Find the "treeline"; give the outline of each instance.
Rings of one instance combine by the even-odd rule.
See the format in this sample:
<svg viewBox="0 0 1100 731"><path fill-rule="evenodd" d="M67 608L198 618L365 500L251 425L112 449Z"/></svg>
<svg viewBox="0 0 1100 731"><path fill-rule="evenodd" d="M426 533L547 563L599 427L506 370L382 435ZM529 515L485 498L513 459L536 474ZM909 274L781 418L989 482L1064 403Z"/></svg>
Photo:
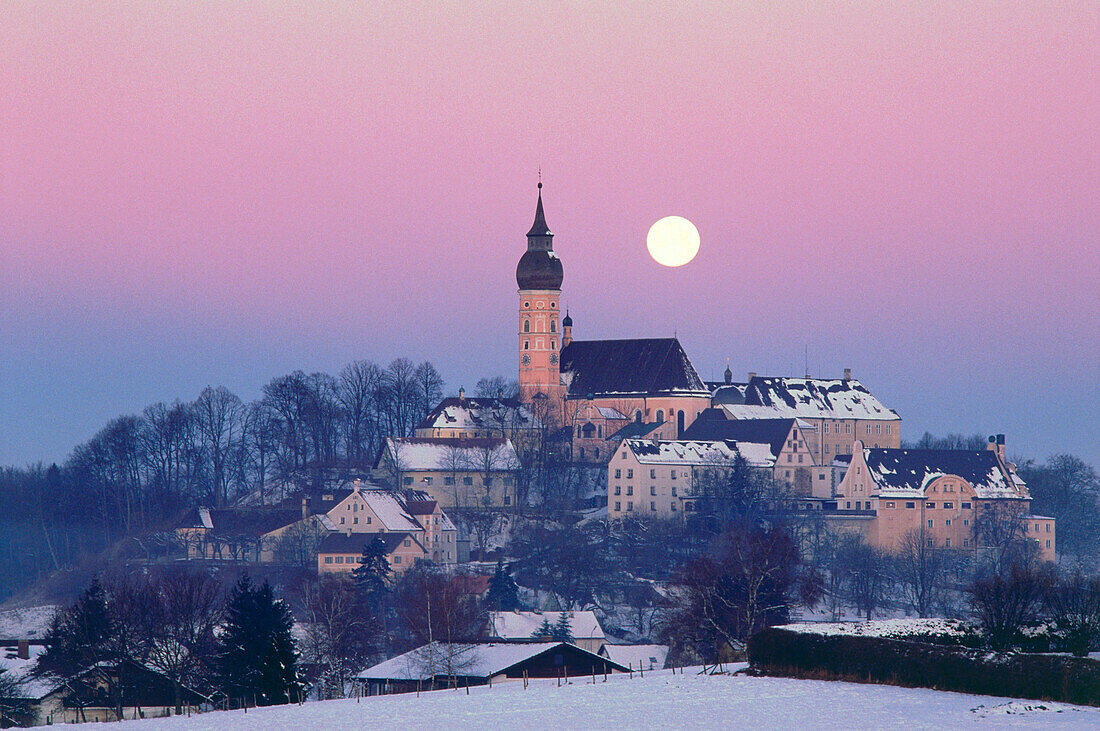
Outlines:
<svg viewBox="0 0 1100 731"><path fill-rule="evenodd" d="M336 374L295 372L275 378L263 387L261 399L247 403L224 387L208 387L193 401L152 404L139 415L123 415L111 421L86 443L77 446L63 465L0 469L0 554L10 557L0 564L0 600L44 575L99 552L124 537L139 536L162 527L186 509L199 505L224 505L247 494L262 502L273 501L290 483L319 486L334 469L368 471L387 436L408 436L442 396L443 379L431 363L397 359L384 367L370 361L355 361Z"/></svg>
<svg viewBox="0 0 1100 731"><path fill-rule="evenodd" d="M215 708L281 704L305 699L308 694L324 699L346 697L356 674L372 663L436 640L449 644L482 640L487 636L489 611L522 609L517 585L499 565L483 599L470 589L468 576L445 573L436 565L422 560L397 577L388 563L384 543L377 538L363 548L362 560L352 573L307 577L276 590L266 581L255 585L245 573L227 593L220 579L207 572L176 568L150 575L93 581L74 602L56 610L44 638L46 649L38 658L33 675L57 679L71 691L67 704L77 708L93 706L115 708L121 718L127 667L151 668L172 683L177 714L188 698L205 699L201 703ZM456 647L422 659L439 671L454 674L472 661L468 648ZM569 635L568 626L548 629L548 636ZM291 631L296 618L302 630L297 639ZM17 686L5 698L21 696Z"/></svg>

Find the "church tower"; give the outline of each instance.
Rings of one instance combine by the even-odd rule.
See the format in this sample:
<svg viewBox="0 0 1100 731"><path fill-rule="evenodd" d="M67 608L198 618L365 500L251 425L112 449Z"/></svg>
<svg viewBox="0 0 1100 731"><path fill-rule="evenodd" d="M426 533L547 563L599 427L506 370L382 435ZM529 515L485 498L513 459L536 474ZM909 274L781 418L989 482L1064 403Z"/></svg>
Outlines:
<svg viewBox="0 0 1100 731"><path fill-rule="evenodd" d="M538 185L539 192L534 222L527 236L527 249L518 263L516 277L519 289L519 326L518 333L520 398L527 401L541 393L555 404L562 398L559 366L561 335L559 302L563 272L562 263L553 250L553 235L546 224L541 195L542 181Z"/></svg>

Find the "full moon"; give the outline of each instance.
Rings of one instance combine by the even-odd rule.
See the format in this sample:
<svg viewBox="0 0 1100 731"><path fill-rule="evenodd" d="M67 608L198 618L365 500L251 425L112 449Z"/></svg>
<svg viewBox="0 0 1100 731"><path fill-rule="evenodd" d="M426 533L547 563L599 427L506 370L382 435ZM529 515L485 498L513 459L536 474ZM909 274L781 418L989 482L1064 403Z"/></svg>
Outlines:
<svg viewBox="0 0 1100 731"><path fill-rule="evenodd" d="M696 255L699 249L700 241L698 230L689 220L679 216L667 216L654 223L647 234L647 248L653 259L660 264L670 267L677 267L689 263Z"/></svg>

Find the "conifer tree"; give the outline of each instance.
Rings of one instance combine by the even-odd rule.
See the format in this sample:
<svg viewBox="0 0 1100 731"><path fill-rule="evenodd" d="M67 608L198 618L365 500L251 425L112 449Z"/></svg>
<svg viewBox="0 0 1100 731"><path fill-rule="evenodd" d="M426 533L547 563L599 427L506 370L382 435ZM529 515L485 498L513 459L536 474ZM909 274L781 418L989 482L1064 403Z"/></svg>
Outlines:
<svg viewBox="0 0 1100 731"><path fill-rule="evenodd" d="M239 581L229 597L226 622L220 639L217 665L219 685L227 697L265 705L288 703L299 689L297 677L297 653L291 633L292 619L289 609L282 601L276 600L268 582L255 589L246 574Z"/></svg>
<svg viewBox="0 0 1100 731"><path fill-rule="evenodd" d="M106 593L97 578L73 604L57 612L52 618L44 638L46 649L37 660L36 673L48 673L64 677L71 677L99 663L115 659L112 646L115 629L108 607Z"/></svg>
<svg viewBox="0 0 1100 731"><path fill-rule="evenodd" d="M572 622L568 612L561 612L556 622L553 626L551 636L555 641L566 642L570 642L573 640L572 629Z"/></svg>
<svg viewBox="0 0 1100 731"><path fill-rule="evenodd" d="M542 624L532 633L532 639L543 640L552 639L554 631L554 627L551 624L548 618L544 618Z"/></svg>
<svg viewBox="0 0 1100 731"><path fill-rule="evenodd" d="M521 604L516 583L509 573L504 570L502 562L498 561L495 574L490 581L485 600L488 608L497 611L516 611L521 608Z"/></svg>
<svg viewBox="0 0 1100 731"><path fill-rule="evenodd" d="M388 589L391 571L384 542L381 538L375 537L373 541L364 545L362 553L362 560L352 572L354 583L361 600L373 608L377 605Z"/></svg>

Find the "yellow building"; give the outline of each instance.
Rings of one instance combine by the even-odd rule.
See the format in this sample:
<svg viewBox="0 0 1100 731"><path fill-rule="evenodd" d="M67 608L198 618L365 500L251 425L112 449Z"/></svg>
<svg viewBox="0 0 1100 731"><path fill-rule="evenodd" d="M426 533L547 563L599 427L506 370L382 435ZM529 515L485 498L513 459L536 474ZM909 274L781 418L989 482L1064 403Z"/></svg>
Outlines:
<svg viewBox="0 0 1100 731"><path fill-rule="evenodd" d="M889 549L896 549L907 535L917 531L930 548L978 549L994 540L1019 539L1034 541L1040 556L1047 561L1056 559L1055 521L1048 517L1030 515L1031 494L1011 463L1005 461L1003 434L992 438L987 450L913 450L869 448L856 441L846 474L837 489L835 509L827 512L833 523L863 532L870 543Z"/></svg>

